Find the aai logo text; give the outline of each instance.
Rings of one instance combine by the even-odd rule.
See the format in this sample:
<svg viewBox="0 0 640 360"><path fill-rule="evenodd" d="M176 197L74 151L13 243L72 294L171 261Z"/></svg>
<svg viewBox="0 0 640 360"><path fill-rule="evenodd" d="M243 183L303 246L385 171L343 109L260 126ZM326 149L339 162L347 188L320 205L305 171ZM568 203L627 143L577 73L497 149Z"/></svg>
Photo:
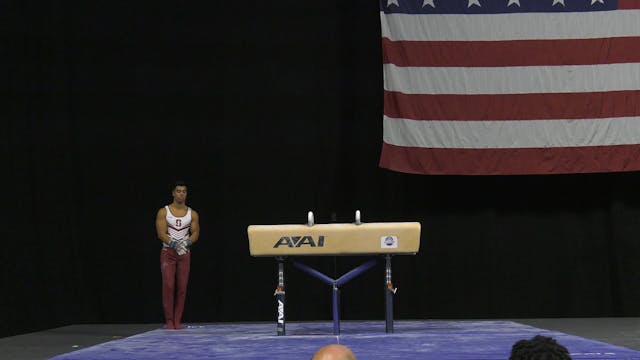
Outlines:
<svg viewBox="0 0 640 360"><path fill-rule="evenodd" d="M313 247L323 247L325 238L323 235L319 235L316 241L312 236L284 236L279 239L273 247L277 248L281 246L286 246L291 248L296 247L296 248L304 246Z"/></svg>

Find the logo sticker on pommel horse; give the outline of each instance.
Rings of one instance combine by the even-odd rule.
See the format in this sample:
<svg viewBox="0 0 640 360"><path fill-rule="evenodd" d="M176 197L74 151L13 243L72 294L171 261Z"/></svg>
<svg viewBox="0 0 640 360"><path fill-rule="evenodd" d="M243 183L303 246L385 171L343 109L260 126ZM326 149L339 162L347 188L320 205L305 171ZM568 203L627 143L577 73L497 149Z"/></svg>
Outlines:
<svg viewBox="0 0 640 360"><path fill-rule="evenodd" d="M312 236L290 236L292 237L285 236L281 237L274 245L273 248L277 248L281 246L286 246L291 248L295 247L298 248L302 246L315 247L324 247L325 236L321 235L315 240Z"/></svg>
<svg viewBox="0 0 640 360"><path fill-rule="evenodd" d="M396 236L382 236L381 239L381 248L398 248L398 240Z"/></svg>

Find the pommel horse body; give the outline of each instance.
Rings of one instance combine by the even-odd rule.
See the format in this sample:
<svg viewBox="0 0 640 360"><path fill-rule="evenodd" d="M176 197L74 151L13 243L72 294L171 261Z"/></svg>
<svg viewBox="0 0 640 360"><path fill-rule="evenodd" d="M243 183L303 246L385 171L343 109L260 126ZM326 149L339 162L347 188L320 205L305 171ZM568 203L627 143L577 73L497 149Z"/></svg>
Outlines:
<svg viewBox="0 0 640 360"><path fill-rule="evenodd" d="M393 333L393 296L396 291L391 280L391 255L414 255L419 251L421 224L416 222L374 223L360 223L358 211L356 215L356 223L314 224L311 211L307 225L249 225L248 232L250 255L257 257L275 257L278 262L278 286L274 294L277 298L277 335L285 335L285 303L284 258L291 256L373 256L383 255L385 259L385 316L387 333ZM355 268L337 279L333 279L301 263L293 262L295 267L311 275L332 286L333 292L333 312L334 334L339 334L340 330L339 322L338 295L339 287L375 265L376 260L372 259Z"/></svg>

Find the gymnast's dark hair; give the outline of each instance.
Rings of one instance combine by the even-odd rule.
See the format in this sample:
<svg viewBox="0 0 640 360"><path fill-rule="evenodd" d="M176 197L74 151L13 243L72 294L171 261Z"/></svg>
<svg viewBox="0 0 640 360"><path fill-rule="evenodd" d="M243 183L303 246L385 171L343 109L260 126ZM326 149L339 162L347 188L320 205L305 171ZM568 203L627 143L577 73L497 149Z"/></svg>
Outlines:
<svg viewBox="0 0 640 360"><path fill-rule="evenodd" d="M183 186L187 187L187 183L186 185L185 181L181 180L176 180L172 188L172 191L176 189L175 188L179 186Z"/></svg>
<svg viewBox="0 0 640 360"><path fill-rule="evenodd" d="M552 338L540 335L537 335L529 340L518 340L512 347L511 354L508 360L571 360L568 349Z"/></svg>

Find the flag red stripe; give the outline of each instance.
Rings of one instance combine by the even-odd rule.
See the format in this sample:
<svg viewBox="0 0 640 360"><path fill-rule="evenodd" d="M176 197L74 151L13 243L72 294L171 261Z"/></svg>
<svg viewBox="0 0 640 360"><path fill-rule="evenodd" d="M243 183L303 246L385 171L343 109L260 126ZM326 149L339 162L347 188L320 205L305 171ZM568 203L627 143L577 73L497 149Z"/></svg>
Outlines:
<svg viewBox="0 0 640 360"><path fill-rule="evenodd" d="M386 38L382 38L383 54L383 62L405 67L409 66L416 67L424 66L437 67L461 67L541 66L548 65L579 65L640 62L640 37L619 37L613 38L554 40L485 41L479 42L453 41L393 41Z"/></svg>
<svg viewBox="0 0 640 360"><path fill-rule="evenodd" d="M526 94L476 95L461 95L405 94L398 92L384 91L384 114L390 117L418 120L505 120L584 119L640 116L640 90L582 93Z"/></svg>
<svg viewBox="0 0 640 360"><path fill-rule="evenodd" d="M640 1L636 0L618 0L618 9L640 9Z"/></svg>
<svg viewBox="0 0 640 360"><path fill-rule="evenodd" d="M384 143L379 167L406 173L441 175L445 174L470 175L542 174L583 173L629 171L640 171L640 145L629 145L607 146L520 149L443 149L400 147Z"/></svg>

